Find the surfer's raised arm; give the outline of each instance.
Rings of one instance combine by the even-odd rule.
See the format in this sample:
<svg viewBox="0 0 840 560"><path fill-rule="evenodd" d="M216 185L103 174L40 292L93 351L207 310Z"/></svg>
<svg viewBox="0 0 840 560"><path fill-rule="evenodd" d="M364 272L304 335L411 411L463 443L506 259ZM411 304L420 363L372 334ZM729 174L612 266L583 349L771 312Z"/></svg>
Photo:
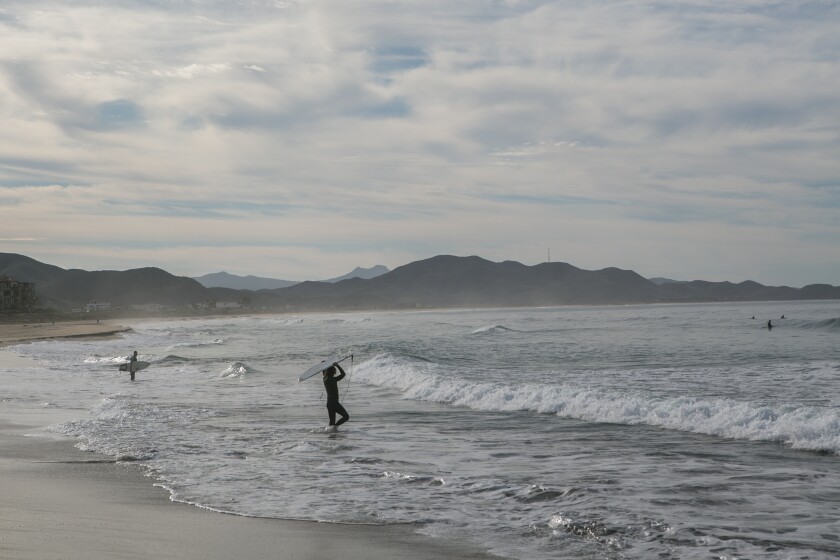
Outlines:
<svg viewBox="0 0 840 560"><path fill-rule="evenodd" d="M337 368L340 373L339 375L335 377L335 381L339 381L344 378L346 374L342 367L337 363L332 364Z"/></svg>

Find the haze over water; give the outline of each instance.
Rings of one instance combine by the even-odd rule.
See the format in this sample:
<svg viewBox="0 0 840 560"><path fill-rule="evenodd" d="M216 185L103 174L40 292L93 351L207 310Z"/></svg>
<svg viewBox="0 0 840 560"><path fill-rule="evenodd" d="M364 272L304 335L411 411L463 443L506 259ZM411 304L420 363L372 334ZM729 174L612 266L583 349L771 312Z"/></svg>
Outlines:
<svg viewBox="0 0 840 560"><path fill-rule="evenodd" d="M834 558L840 555L840 482L840 302L786 302L306 315L145 322L121 340L37 342L10 348L39 362L38 368L4 372L8 408L36 405L59 410L76 419L50 428L79 438L83 447L147 466L177 500L241 515L356 523L409 523L438 538L466 540L497 554L525 559L699 558ZM341 393L352 420L336 434L325 433L326 412L319 378L297 383L298 374L324 356L353 352ZM134 348L152 365L132 384L116 367Z"/></svg>

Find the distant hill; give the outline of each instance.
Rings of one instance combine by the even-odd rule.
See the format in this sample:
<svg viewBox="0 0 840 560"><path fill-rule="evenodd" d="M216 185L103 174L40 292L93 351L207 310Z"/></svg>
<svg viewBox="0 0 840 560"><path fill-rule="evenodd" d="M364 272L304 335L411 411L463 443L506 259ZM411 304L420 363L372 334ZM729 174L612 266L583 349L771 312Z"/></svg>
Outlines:
<svg viewBox="0 0 840 560"><path fill-rule="evenodd" d="M254 291L283 288L294 285L300 282L253 276L239 276L223 272L219 272L193 278L207 288L219 287L240 290L249 290ZM382 265L377 265L370 268L357 267L351 272L342 276L323 281L333 283L352 278L360 278L369 279L388 272L388 268Z"/></svg>
<svg viewBox="0 0 840 560"><path fill-rule="evenodd" d="M193 279L208 288L220 287L241 290L247 290L256 291L266 289L274 289L288 287L298 283L293 281L254 276L253 275L243 276L237 276L223 271L221 272L207 274Z"/></svg>
<svg viewBox="0 0 840 560"><path fill-rule="evenodd" d="M330 284L323 282L303 282L287 288L271 292L274 304L293 309L433 308L440 307L537 306L591 304L784 300L807 299L840 299L840 287L814 285L799 289L784 287L769 287L750 281L734 284L727 282L672 282L659 285L631 271L611 267L594 271L583 270L566 263L554 262L528 266L512 261L497 263L475 256L464 257L442 255L408 264L369 280L353 279Z"/></svg>
<svg viewBox="0 0 840 560"><path fill-rule="evenodd" d="M514 261L495 263L476 256L460 257L443 255L408 264L370 280L347 280L333 284L318 282L304 282L277 292L277 296L288 305L308 307L319 301L323 304L331 303L337 307L351 306L397 308L515 306L536 306L581 303L610 303L650 301L656 298L656 285L635 273L612 268L601 271L585 271L564 263L545 263L530 267Z"/></svg>
<svg viewBox="0 0 840 560"><path fill-rule="evenodd" d="M323 282L335 283L340 281L354 278L371 279L389 272L389 269L383 265L376 265L369 268L356 267L353 271L342 276L326 280Z"/></svg>
<svg viewBox="0 0 840 560"><path fill-rule="evenodd" d="M0 275L5 275L26 282L49 282L69 272L57 266L42 263L24 255L9 253L0 253Z"/></svg>
<svg viewBox="0 0 840 560"><path fill-rule="evenodd" d="M187 277L177 277L158 268L141 268L124 271L93 271L73 270L56 282L40 286L36 283L36 293L42 298L48 295L60 302L68 302L78 306L92 301L105 302L118 306L140 304L157 304L178 306L207 301L212 298L208 290L197 282Z"/></svg>
<svg viewBox="0 0 840 560"><path fill-rule="evenodd" d="M125 271L88 271L73 269L68 270L52 265L45 264L22 255L6 253L0 253L0 275L7 275L20 281L34 282L39 307L54 307L60 309L79 307L93 301L109 303L115 306L152 303L177 306L206 301L214 297L212 293L190 278L176 276L157 268L143 268Z"/></svg>
<svg viewBox="0 0 840 560"><path fill-rule="evenodd" d="M751 281L737 283L700 281L655 283L628 269L608 268L592 271L557 262L527 266L514 261L492 262L476 256L466 257L443 255L413 262L372 278L355 277L341 280L318 282L306 281L286 287L253 291L220 287L208 288L191 278L178 277L156 268L144 268L125 271L101 271L65 270L21 255L0 253L0 275L7 275L22 281L35 282L40 305L61 308L77 307L94 300L119 305L155 303L180 306L209 301L237 301L247 298L255 308L279 311L534 306L676 302L759 301L813 299L840 299L840 287L817 283L800 289L767 286Z"/></svg>

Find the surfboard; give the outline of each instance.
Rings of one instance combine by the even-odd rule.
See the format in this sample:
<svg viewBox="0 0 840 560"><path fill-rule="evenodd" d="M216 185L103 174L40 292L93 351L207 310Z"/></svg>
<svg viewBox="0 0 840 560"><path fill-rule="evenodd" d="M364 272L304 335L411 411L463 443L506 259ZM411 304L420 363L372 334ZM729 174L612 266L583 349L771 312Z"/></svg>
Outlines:
<svg viewBox="0 0 840 560"><path fill-rule="evenodd" d="M142 361L137 361L135 362L125 363L119 365L119 371L127 372L132 370L135 372L142 370L150 366L150 362ZM128 368L131 367L131 370Z"/></svg>
<svg viewBox="0 0 840 560"><path fill-rule="evenodd" d="M300 375L298 381L301 382L322 372L334 364L338 363L352 357L352 354L344 356L333 356L323 359L320 363L313 366L308 369Z"/></svg>

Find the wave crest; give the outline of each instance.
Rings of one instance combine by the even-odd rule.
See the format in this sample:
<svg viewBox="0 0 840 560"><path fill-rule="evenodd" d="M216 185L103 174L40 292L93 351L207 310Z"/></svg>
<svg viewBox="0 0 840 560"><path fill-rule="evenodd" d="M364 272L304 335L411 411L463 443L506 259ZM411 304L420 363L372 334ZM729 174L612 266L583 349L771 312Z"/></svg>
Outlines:
<svg viewBox="0 0 840 560"><path fill-rule="evenodd" d="M210 346L225 344L223 339L216 339L212 341L198 342L186 342L178 343L168 346L167 348L168 352L177 348L188 348Z"/></svg>
<svg viewBox="0 0 840 560"><path fill-rule="evenodd" d="M244 375L253 371L249 366L240 362L233 362L222 372L221 376L229 378L232 377L240 377Z"/></svg>
<svg viewBox="0 0 840 560"><path fill-rule="evenodd" d="M816 321L801 321L793 323L798 327L806 329L833 330L840 330L840 318L832 318Z"/></svg>
<svg viewBox="0 0 840 560"><path fill-rule="evenodd" d="M487 326L479 328L471 332L471 334L496 334L501 333L514 332L514 330L509 328L502 325L496 324L498 325Z"/></svg>
<svg viewBox="0 0 840 560"><path fill-rule="evenodd" d="M466 381L446 374L444 367L436 364L418 362L398 356L383 354L359 365L354 376L360 381L401 391L405 398L450 404L481 410L506 411L531 411L588 421L635 425L647 425L726 438L778 442L793 448L824 451L840 454L840 410L831 407L807 406L788 404L762 405L725 398L701 398L689 396L665 397L648 395L642 392L622 391L604 388L527 384L516 386L499 383L487 383Z"/></svg>

